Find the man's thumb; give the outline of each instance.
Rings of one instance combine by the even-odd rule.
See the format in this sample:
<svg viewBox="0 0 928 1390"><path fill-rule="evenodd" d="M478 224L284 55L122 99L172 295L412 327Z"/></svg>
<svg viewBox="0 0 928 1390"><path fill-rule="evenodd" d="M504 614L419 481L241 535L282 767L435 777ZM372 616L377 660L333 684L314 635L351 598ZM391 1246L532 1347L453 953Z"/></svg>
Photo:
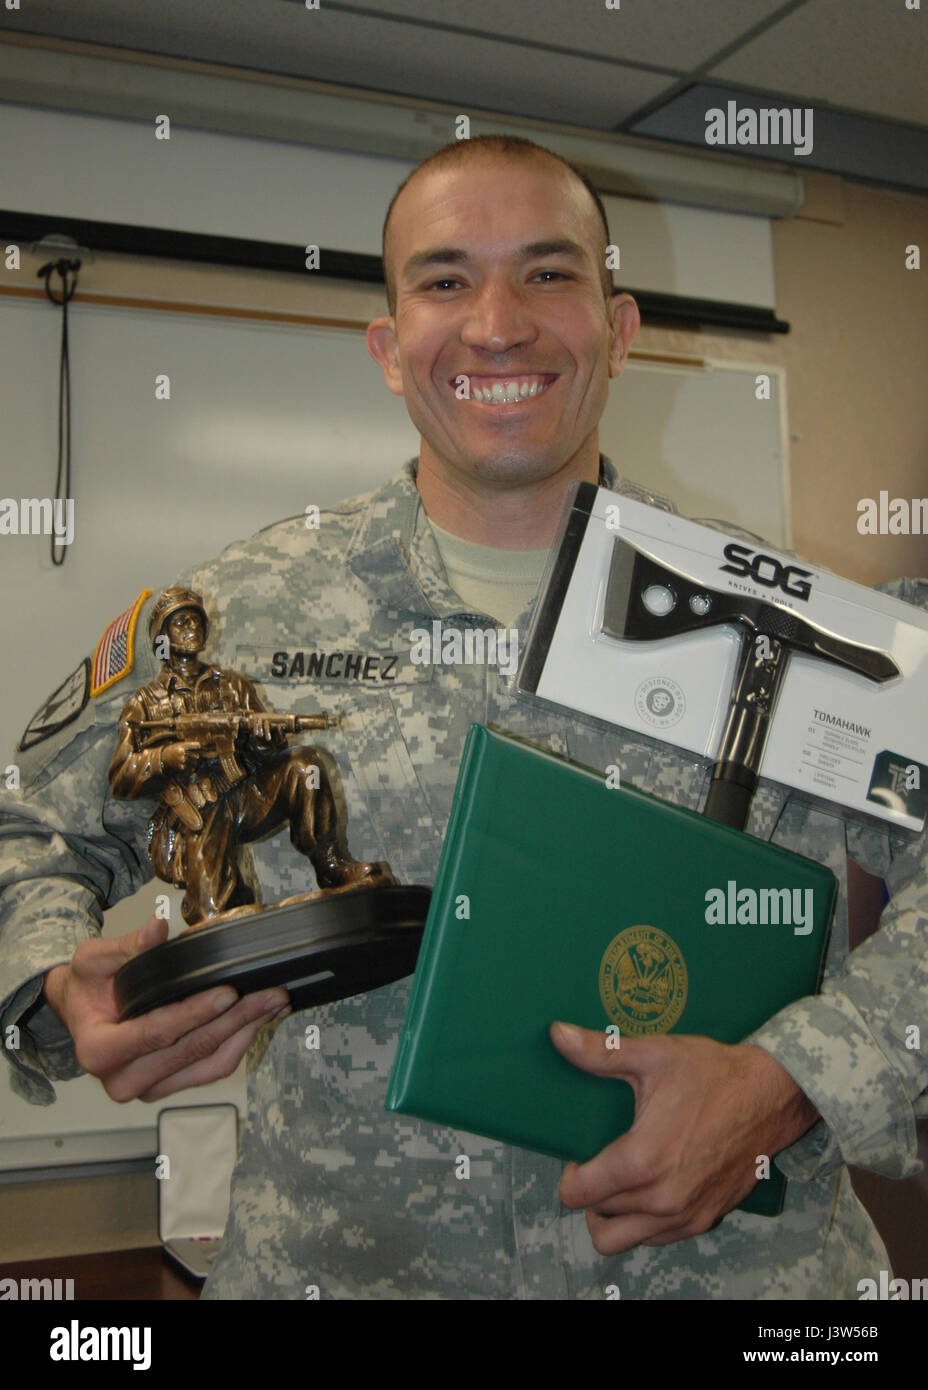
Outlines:
<svg viewBox="0 0 928 1390"><path fill-rule="evenodd" d="M621 1038L617 1028L613 1027L611 1031L594 1031L561 1020L551 1024L549 1031L552 1042L561 1054L574 1065L593 1074L612 1077L624 1077L638 1074L641 1058L636 1055L644 1040L629 1038Z"/></svg>

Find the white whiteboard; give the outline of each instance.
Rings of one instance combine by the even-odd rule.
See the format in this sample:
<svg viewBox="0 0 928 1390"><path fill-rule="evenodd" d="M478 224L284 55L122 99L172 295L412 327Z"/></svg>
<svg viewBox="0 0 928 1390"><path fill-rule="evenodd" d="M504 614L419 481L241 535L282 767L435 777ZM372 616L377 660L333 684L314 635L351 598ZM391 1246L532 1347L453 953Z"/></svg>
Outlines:
<svg viewBox="0 0 928 1390"><path fill-rule="evenodd" d="M376 486L418 451L418 440L401 400L389 394L359 332L298 328L200 316L78 305L71 308L73 481L77 535L62 569L51 566L48 537L0 536L0 650L4 652L0 768L35 709L92 648L107 623L146 587L170 582L178 571L274 521ZM600 443L622 474L675 495L682 511L726 517L781 543L786 537L782 379L770 369L772 400L756 401L753 367L700 372L632 365L613 387ZM60 317L46 302L0 299L0 497L49 496L54 491ZM0 1070L0 1169L138 1156L154 1152L156 1109L138 1102L117 1106L92 1077L59 1084L57 1105L36 1108L11 1095L5 1067ZM152 910L150 888L143 905L127 899L106 915L106 933L117 935L141 924ZM244 1099L242 1076L169 1099L168 1104ZM155 400L155 377L170 376L171 400Z"/></svg>
<svg viewBox="0 0 928 1390"><path fill-rule="evenodd" d="M62 570L52 568L47 538L0 536L0 585L17 602L0 604L0 639L6 652L28 652L27 680L4 690L4 748L17 736L40 701L87 652L108 622L145 588L169 581L175 573L275 521L377 486L418 450L418 438L401 400L388 393L359 333L346 330L308 330L224 319L86 306L69 310L72 369L72 474L76 535ZM47 303L0 300L0 496L50 496L55 489L59 315ZM155 400L155 379L161 373L170 377L171 400Z"/></svg>

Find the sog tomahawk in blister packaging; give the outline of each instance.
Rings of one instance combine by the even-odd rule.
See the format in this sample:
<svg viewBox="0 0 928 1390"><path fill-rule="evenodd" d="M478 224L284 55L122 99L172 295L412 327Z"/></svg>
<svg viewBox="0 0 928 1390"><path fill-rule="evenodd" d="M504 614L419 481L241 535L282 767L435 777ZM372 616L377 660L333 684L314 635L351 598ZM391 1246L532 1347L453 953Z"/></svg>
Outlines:
<svg viewBox="0 0 928 1390"><path fill-rule="evenodd" d="M828 805L914 833L924 828L928 799L928 612L847 580L742 535L736 537L584 482L573 491L543 585L518 681L521 691L678 746L714 761L707 816L742 828L759 775L778 782Z"/></svg>

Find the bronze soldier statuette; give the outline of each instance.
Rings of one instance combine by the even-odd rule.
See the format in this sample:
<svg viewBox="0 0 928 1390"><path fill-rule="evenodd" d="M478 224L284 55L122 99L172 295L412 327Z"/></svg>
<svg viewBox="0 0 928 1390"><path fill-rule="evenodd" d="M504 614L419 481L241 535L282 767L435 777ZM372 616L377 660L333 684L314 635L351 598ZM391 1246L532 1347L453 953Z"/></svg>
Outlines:
<svg viewBox="0 0 928 1390"><path fill-rule="evenodd" d="M288 734L339 726L329 714L287 714L267 711L250 680L236 671L203 663L199 658L208 637L208 621L201 597L189 589L171 588L162 592L152 610L148 635L164 669L127 701L119 720L119 739L108 773L113 795L121 799L160 798L149 827L149 852L156 876L186 890L181 910L189 930L210 928L218 950L205 962L221 971L208 985L225 980L243 987L292 982L294 949L319 965L320 946L329 966L333 950L340 966L350 957L345 993L405 974L379 936L390 927L405 933L404 960L410 955L410 927L420 936L429 890L399 888L387 864L358 862L348 854L328 773L319 751L310 746L289 747ZM239 849L289 824L292 845L312 862L319 889L261 908L240 863ZM163 1002L166 978L148 979L150 959L181 944L180 937L132 961L119 975L143 974L126 996L124 1017ZM255 941L263 957L283 949L278 969L265 958L255 977L232 949L232 930L253 966ZM309 991L310 1003L343 996L330 970L325 988ZM167 993L177 999L207 985L192 978ZM341 910L324 899L341 896ZM261 939L263 926L274 940Z"/></svg>
<svg viewBox="0 0 928 1390"><path fill-rule="evenodd" d="M254 903L254 895L239 869L237 849L290 823L292 843L312 861L320 888L394 882L386 864L357 863L340 847L337 811L326 769L314 747L288 748L286 734L336 726L338 721L323 714L297 715L267 712L250 681L237 672L199 661L208 633L208 620L199 594L173 587L160 595L152 611L148 633L155 652L168 648L161 674L134 694L121 713L118 744L108 772L111 789L118 798L161 797L149 829L149 851L156 876L187 890L181 912L189 926L210 920L229 909Z"/></svg>

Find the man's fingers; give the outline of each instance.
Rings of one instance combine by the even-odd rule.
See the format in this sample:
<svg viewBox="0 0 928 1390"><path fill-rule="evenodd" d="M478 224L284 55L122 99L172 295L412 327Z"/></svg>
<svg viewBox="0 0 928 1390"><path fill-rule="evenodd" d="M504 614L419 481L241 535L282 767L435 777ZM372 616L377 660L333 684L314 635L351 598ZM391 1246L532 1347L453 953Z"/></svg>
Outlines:
<svg viewBox="0 0 928 1390"><path fill-rule="evenodd" d="M128 1041L125 1062L116 1064L103 1079L108 1093L115 1100L132 1099L142 1095L161 1082L187 1068L210 1061L218 1049L243 1027L266 1022L288 1004L288 996L282 988L250 995L229 1006L235 994L228 986L167 1007L118 1026L121 1030L134 1029Z"/></svg>
<svg viewBox="0 0 928 1390"><path fill-rule="evenodd" d="M686 1237L689 1232L677 1219L640 1214L612 1217L592 1211L587 1211L587 1224L595 1248L600 1255L613 1255L622 1253L640 1244L656 1246L673 1243Z"/></svg>
<svg viewBox="0 0 928 1390"><path fill-rule="evenodd" d="M138 1097L141 1101L150 1102L162 1099L180 1090L202 1085L227 1077L235 1070L259 1029L274 1021L281 1020L291 1011L287 1008L279 1014L263 1015L237 1031L208 1058L183 1069L155 1085Z"/></svg>
<svg viewBox="0 0 928 1390"><path fill-rule="evenodd" d="M622 1038L616 1033L609 1033L583 1028L571 1023L558 1021L551 1024L549 1031L551 1040L564 1057L573 1064L586 1071L598 1075L635 1081L648 1068L660 1061L659 1039L639 1038Z"/></svg>
<svg viewBox="0 0 928 1390"><path fill-rule="evenodd" d="M92 1031L75 1038L77 1059L82 1067L105 1081L117 1072L139 1060L169 1049L184 1036L215 1020L217 1015L228 1011L237 1001L237 994L227 986L194 996L179 1003L164 1006L132 1019L121 1022L98 1020Z"/></svg>
<svg viewBox="0 0 928 1390"><path fill-rule="evenodd" d="M584 1165L570 1164L562 1176L559 1191L560 1201L571 1209L586 1208L605 1218L635 1213L651 1217L667 1216L660 1209L660 1198L648 1190L652 1185L653 1174L638 1175L630 1160L624 1167L612 1160L605 1168L597 1167L595 1159ZM619 1192L615 1188L620 1181L624 1184Z"/></svg>
<svg viewBox="0 0 928 1390"><path fill-rule="evenodd" d="M587 1223L594 1246L601 1255L621 1254L639 1244L653 1247L663 1246L706 1233L719 1225L725 1212L718 1215L714 1220L703 1211L691 1210L687 1212L664 1216L641 1213L619 1216L609 1216L593 1211L587 1211Z"/></svg>
<svg viewBox="0 0 928 1390"><path fill-rule="evenodd" d="M569 1164L562 1175L559 1186L559 1196L562 1203L572 1209L591 1208L596 1207L615 1212L641 1210L641 1191L653 1181L653 1172L643 1169L636 1155L636 1148L628 1136L622 1136L584 1165Z"/></svg>
<svg viewBox="0 0 928 1390"><path fill-rule="evenodd" d="M167 921L153 915L135 934L129 934L130 944L134 935L134 949L129 958L142 953L163 942L168 938L169 928Z"/></svg>

